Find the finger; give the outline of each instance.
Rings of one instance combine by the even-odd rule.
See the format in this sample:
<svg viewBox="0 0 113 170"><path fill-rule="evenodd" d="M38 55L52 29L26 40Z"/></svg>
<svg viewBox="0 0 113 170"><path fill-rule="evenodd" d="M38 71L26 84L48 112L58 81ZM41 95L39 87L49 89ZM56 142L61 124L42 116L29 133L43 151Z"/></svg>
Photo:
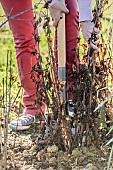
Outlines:
<svg viewBox="0 0 113 170"><path fill-rule="evenodd" d="M53 25L56 29L58 26L58 24L61 18L62 18L62 14L60 14L57 18L53 20Z"/></svg>
<svg viewBox="0 0 113 170"><path fill-rule="evenodd" d="M56 29L58 26L59 20L56 20L56 18L53 22L53 25Z"/></svg>
<svg viewBox="0 0 113 170"><path fill-rule="evenodd" d="M90 35L91 34L94 33L98 35L99 31L97 28L92 26L93 27L90 27L88 31Z"/></svg>
<svg viewBox="0 0 113 170"><path fill-rule="evenodd" d="M54 8L60 10L65 13L69 13L69 11L64 3L60 1L59 1L53 5Z"/></svg>
<svg viewBox="0 0 113 170"><path fill-rule="evenodd" d="M98 40L100 38L99 34L97 34L96 37Z"/></svg>
<svg viewBox="0 0 113 170"><path fill-rule="evenodd" d="M96 41L92 40L91 40L93 44L97 45L98 43L99 45L99 40Z"/></svg>
<svg viewBox="0 0 113 170"><path fill-rule="evenodd" d="M95 27L94 27L93 31L97 33L99 33L99 29Z"/></svg>
<svg viewBox="0 0 113 170"><path fill-rule="evenodd" d="M99 49L96 45L91 42L90 41L90 46L95 50L99 51Z"/></svg>
<svg viewBox="0 0 113 170"><path fill-rule="evenodd" d="M58 24L61 18L62 20L63 17L62 12L59 11L59 12L56 18L53 19L53 26L57 28L58 26Z"/></svg>
<svg viewBox="0 0 113 170"><path fill-rule="evenodd" d="M99 36L100 35L96 34L94 39L92 38L91 37L91 33L88 32L86 38L88 43L90 38L92 41L92 42L97 42L99 38ZM95 40L96 41L94 41L94 40Z"/></svg>

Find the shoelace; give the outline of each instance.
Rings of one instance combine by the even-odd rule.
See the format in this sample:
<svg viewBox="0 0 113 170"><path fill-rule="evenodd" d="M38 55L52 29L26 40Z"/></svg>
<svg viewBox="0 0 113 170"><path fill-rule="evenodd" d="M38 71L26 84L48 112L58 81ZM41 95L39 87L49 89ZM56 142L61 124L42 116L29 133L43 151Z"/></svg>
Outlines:
<svg viewBox="0 0 113 170"><path fill-rule="evenodd" d="M18 119L18 120L26 122L29 122L30 119L35 117L32 116L27 114L25 115L24 115Z"/></svg>

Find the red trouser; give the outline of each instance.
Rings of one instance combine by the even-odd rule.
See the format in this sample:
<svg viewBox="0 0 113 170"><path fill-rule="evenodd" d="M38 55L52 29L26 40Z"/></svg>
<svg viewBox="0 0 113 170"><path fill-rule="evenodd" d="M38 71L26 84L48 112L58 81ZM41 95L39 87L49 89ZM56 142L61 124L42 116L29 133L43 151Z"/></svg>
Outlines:
<svg viewBox="0 0 113 170"><path fill-rule="evenodd" d="M36 105L35 106L36 90L35 84L30 77L30 72L32 68L32 67L36 62L36 58L37 57L32 54L31 53L36 49L38 54L38 48L34 40L34 35L33 37L34 29L33 25L34 21L34 15L32 10L30 10L24 13L9 21L9 25L11 30L13 34L16 51L16 55L20 80L23 88L24 90L23 98L23 102L25 107L25 109L24 113L35 115L39 112ZM71 67L72 65L76 60L75 54L72 53L72 48L76 48L77 44L78 30L78 19L77 4L76 0L66 0L67 5L68 9L69 7L70 13L66 15L66 31L67 59L67 72L71 72ZM10 14L10 16L14 16L14 15L32 8L32 1L30 0L2 0L1 3L3 7L6 14ZM42 110L44 111L46 106L43 102L42 105Z"/></svg>

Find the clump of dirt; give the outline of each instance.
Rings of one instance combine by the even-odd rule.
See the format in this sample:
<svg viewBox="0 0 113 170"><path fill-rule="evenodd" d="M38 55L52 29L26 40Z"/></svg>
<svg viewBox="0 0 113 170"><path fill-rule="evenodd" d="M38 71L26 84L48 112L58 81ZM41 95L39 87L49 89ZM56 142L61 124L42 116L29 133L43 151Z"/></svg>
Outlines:
<svg viewBox="0 0 113 170"><path fill-rule="evenodd" d="M7 158L7 169L10 170L106 170L107 163L109 154L109 150L104 147L97 148L94 144L90 145L92 146L86 147L73 148L72 153L65 152L61 150L54 144L47 142L43 140L38 140L41 136L36 131L34 128L30 129L30 130L22 132L16 132L16 133L11 131L9 135L8 155ZM113 163L112 166L111 170L113 169Z"/></svg>

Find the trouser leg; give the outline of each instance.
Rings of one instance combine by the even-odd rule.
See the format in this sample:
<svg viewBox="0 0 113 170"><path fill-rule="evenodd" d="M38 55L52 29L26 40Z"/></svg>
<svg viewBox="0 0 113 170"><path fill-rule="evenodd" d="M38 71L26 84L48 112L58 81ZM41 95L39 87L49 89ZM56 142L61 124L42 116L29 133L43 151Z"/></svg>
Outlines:
<svg viewBox="0 0 113 170"><path fill-rule="evenodd" d="M73 97L73 91L72 93L69 89L72 87L73 81L73 77L72 75L73 67L77 69L78 69L78 61L76 53L77 52L79 32L78 21L78 9L77 0L66 0L66 3L69 10L70 11L69 14L66 15L66 68L67 72L66 70L67 76L67 86L68 94L67 98L70 99L74 98Z"/></svg>
<svg viewBox="0 0 113 170"><path fill-rule="evenodd" d="M32 81L30 71L31 73L32 67L35 63L36 65L36 56L33 55L33 53L34 49L37 56L38 54L38 48L35 42L33 34L34 32L34 26L33 28L34 22L34 14L32 9L31 11L32 5L32 4L31 0L23 1L25 0L10 0L12 1L6 0L2 0L1 3L7 16L10 15L10 16L14 16L17 14L21 14L11 20L9 20L9 25L13 35L14 39L15 46L16 50L16 55L18 68L20 81L21 81L21 84L24 90L23 97L23 103L25 107L25 109L24 113L33 114L31 115L36 115L39 111L36 104L35 105L36 93L36 86L34 82ZM43 112L46 106L43 102L42 104L42 108ZM23 12L24 10L24 14Z"/></svg>

